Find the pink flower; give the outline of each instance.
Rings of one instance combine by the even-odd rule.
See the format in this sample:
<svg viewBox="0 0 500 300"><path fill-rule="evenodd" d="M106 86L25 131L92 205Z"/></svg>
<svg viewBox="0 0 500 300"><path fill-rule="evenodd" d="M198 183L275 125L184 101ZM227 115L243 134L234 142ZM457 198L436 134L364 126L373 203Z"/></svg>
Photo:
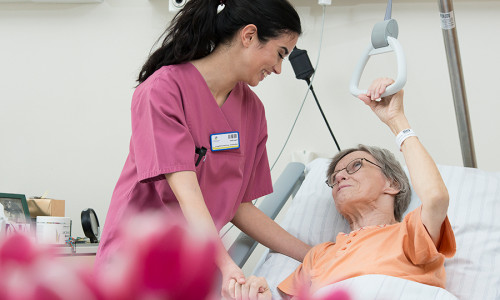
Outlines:
<svg viewBox="0 0 500 300"><path fill-rule="evenodd" d="M322 292L320 296L316 295L312 295L310 289L310 285L306 283L303 283L302 285L298 287L299 293L296 297L300 300L352 300L348 292L340 288L335 288L334 290L326 292Z"/></svg>
<svg viewBox="0 0 500 300"><path fill-rule="evenodd" d="M347 292L343 290L339 289L341 290L336 290L332 292L327 295L320 297L314 298L314 300L351 300L351 298Z"/></svg>
<svg viewBox="0 0 500 300"><path fill-rule="evenodd" d="M77 269L72 269L67 267L54 257L53 253L47 248L32 241L28 236L21 234L7 236L0 246L0 299L11 300L27 300L38 299L36 300L79 299L98 299L96 291L92 289L92 281L84 280L85 276L90 276L91 272L90 268L85 270L81 268Z"/></svg>
<svg viewBox="0 0 500 300"><path fill-rule="evenodd" d="M67 265L49 249L32 241L29 237L22 235L10 235L0 245L0 300L124 300L182 299L191 300L211 299L215 290L215 280L218 275L215 263L216 243L205 234L191 231L184 223L170 220L166 221L163 215L142 215L133 219L124 226L122 247L103 271L96 274L88 267L71 264Z"/></svg>
<svg viewBox="0 0 500 300"><path fill-rule="evenodd" d="M17 235L12 235L6 238L2 244L0 248L0 265L1 269L8 267L12 264L29 265L33 263L36 259L39 254L36 248L32 244L29 238L24 235L19 234Z"/></svg>
<svg viewBox="0 0 500 300"><path fill-rule="evenodd" d="M124 242L119 252L107 266L98 273L99 283L109 299L179 299L194 300L207 299L215 286L214 281L217 277L217 268L215 263L216 247L214 241L206 238L206 234L195 232L187 228L182 221L167 220L161 215L154 214L145 216L136 217L128 222L121 235Z"/></svg>

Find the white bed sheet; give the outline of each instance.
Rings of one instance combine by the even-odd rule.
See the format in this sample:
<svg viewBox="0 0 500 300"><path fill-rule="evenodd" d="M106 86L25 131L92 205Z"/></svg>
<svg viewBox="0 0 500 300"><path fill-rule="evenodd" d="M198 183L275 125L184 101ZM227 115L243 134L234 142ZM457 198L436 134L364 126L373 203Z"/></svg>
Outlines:
<svg viewBox="0 0 500 300"><path fill-rule="evenodd" d="M447 277L446 289L460 299L500 299L500 172L489 172L469 168L438 165L440 171L450 194L450 203L448 214L457 241L457 254L445 262ZM292 201L284 220L282 226L295 236L313 246L326 241L334 241L338 232L350 232L348 224L336 210L331 195L331 189L324 185L329 159L319 158L306 165L306 177L301 187ZM266 253L254 271L254 275L266 277L273 293L274 298L280 299L276 286L298 266L299 262L277 253ZM405 214L419 206L421 202L413 191L412 200ZM450 299L448 298L433 298L437 299Z"/></svg>
<svg viewBox="0 0 500 300"><path fill-rule="evenodd" d="M338 290L346 291L349 295L351 300L424 300L458 300L456 297L444 289L419 283L412 281L385 275L374 274L372 275L366 275L352 278L330 285L319 290L314 296L320 298L331 294Z"/></svg>

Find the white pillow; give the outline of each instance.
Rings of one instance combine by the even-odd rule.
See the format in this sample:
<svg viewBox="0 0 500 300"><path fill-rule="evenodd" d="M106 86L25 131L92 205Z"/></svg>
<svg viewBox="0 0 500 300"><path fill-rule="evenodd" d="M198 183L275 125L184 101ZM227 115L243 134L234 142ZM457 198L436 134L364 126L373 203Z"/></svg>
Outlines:
<svg viewBox="0 0 500 300"><path fill-rule="evenodd" d="M488 172L476 169L442 165L438 166L450 194L450 203L448 215L454 231L457 245L457 253L452 259L446 260L445 267L447 274L447 290L460 299L495 299L500 297L500 216L496 216L500 209L500 172ZM306 165L306 177L301 187L294 198L282 224L287 231L310 245L314 245L327 241L334 241L338 232L350 232L349 226L343 217L336 211L331 194L331 189L324 184L330 159L319 158ZM269 253L254 270L255 276L265 276L273 290L273 296L278 297L276 286L290 274L300 263L278 253ZM412 190L412 200L405 214L419 206L421 202Z"/></svg>

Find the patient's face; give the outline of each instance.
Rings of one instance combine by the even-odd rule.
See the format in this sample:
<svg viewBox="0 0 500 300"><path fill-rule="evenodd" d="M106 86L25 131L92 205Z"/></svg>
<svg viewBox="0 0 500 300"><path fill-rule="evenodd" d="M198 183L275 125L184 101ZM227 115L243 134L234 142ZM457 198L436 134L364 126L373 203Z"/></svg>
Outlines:
<svg viewBox="0 0 500 300"><path fill-rule="evenodd" d="M332 189L332 193L337 209L341 212L348 207L360 204L364 205L373 202L379 198L390 184L388 179L384 175L379 167L362 160L362 167L356 172L352 174L348 174L345 169L338 173L335 180L338 182ZM335 171L345 168L349 162L359 158L365 158L375 163L379 164L371 154L363 151L357 151L349 154L342 158L336 166Z"/></svg>

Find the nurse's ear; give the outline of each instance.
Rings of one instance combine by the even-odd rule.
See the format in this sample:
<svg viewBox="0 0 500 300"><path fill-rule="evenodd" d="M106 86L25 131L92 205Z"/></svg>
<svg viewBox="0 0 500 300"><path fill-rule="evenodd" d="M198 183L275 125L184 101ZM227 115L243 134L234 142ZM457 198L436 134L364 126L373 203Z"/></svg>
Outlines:
<svg viewBox="0 0 500 300"><path fill-rule="evenodd" d="M254 24L249 24L242 28L239 35L242 43L244 47L248 47L253 43L257 42L258 41L257 34L257 28Z"/></svg>

